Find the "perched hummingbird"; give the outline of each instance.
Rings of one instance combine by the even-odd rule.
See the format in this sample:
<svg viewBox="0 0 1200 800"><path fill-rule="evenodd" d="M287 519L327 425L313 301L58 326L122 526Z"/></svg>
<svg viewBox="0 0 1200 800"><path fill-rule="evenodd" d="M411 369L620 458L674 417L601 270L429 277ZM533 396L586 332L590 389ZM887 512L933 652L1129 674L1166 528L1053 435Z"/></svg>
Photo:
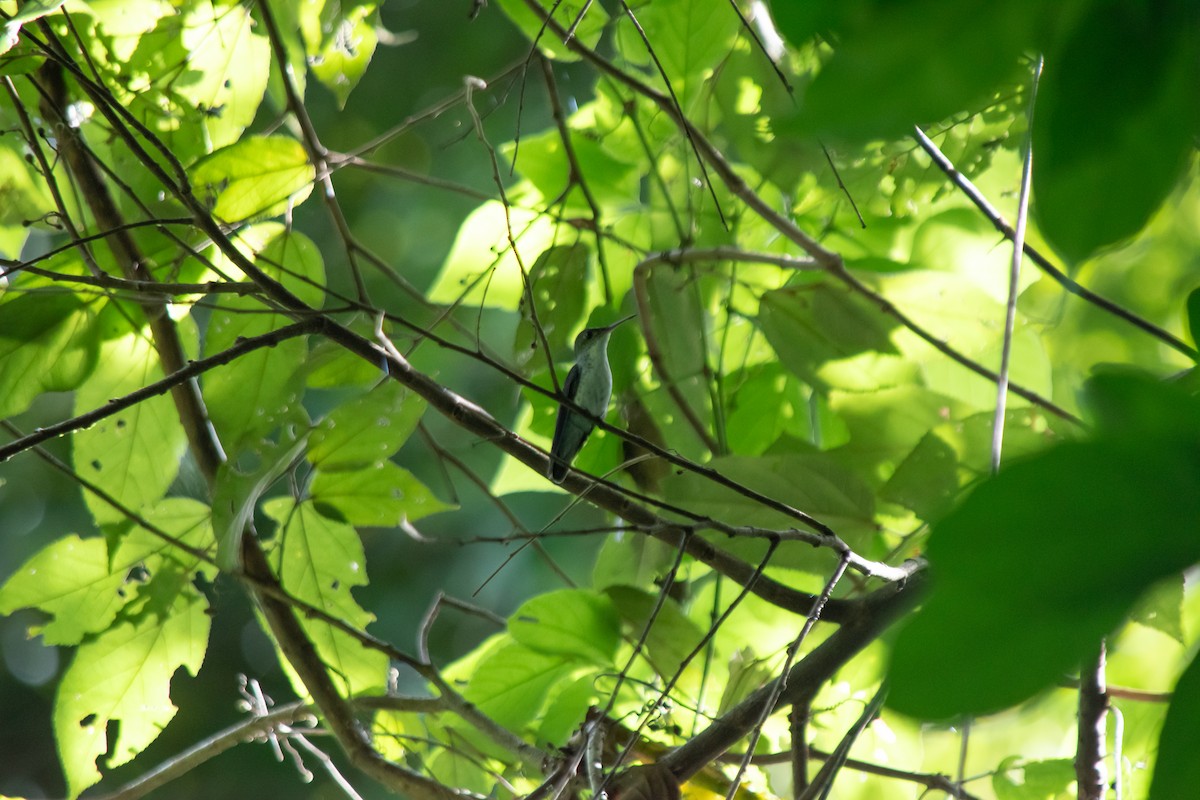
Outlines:
<svg viewBox="0 0 1200 800"><path fill-rule="evenodd" d="M607 326L585 329L577 335L574 345L576 362L569 372L563 386L563 393L567 399L587 410L590 417L581 414L565 405L560 405L550 452L551 456L548 477L556 483L563 483L571 463L582 447L594 427L594 418L602 419L606 414L612 392L612 376L607 357L607 347L610 335L616 327L636 316L631 315Z"/></svg>

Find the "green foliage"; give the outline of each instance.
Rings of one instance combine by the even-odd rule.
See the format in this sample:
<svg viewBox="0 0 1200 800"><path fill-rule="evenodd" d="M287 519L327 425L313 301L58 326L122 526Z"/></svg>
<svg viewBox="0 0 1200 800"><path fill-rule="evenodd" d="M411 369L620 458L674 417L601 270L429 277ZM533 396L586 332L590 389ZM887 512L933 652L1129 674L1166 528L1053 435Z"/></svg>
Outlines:
<svg viewBox="0 0 1200 800"><path fill-rule="evenodd" d="M201 160L192 168L190 177L200 193L209 203L215 216L224 221L232 222L277 216L291 206L303 202L311 191L315 172L300 143L290 138L274 136L249 138L230 145Z"/></svg>
<svg viewBox="0 0 1200 800"><path fill-rule="evenodd" d="M670 0L614 5L500 0L450 29L435 5L340 2L101 0L89 4L3 1L0 103L0 413L13 439L72 415L96 415L40 454L61 470L43 478L25 441L0 475L0 523L6 530L0 611L48 646L73 649L52 682L54 740L67 796L152 766L143 754L177 715L170 741L200 741L231 721L187 705L179 683L204 666L227 691L237 673L291 690L334 736L304 741L333 753L350 746L360 779L407 773L501 800L529 794L594 757L609 772L671 752L690 796L729 794L734 773L718 756L792 749L791 705L804 712L806 744L833 751L887 678L889 706L851 754L907 774L950 774L960 767L958 734L916 722L979 715L964 768L972 794L1006 800L1068 796L1078 692L1053 690L1106 640L1113 682L1172 695L1169 705L1121 699L1132 797L1183 797L1195 783L1197 591L1187 572L1200 558L1200 416L1194 347L1200 327L1195 9L1179 0L1150 12L1131 2L774 2L774 21L756 4ZM610 342L615 404L574 465L608 483L549 485L540 454L554 432L555 398L580 328L637 312ZM1025 262L1008 331L1010 247L996 214L1014 222L1026 139L1034 152L1029 243L1109 304ZM245 589L241 618L270 636L280 675L256 653L209 645ZM912 783L880 775L836 779L837 797L908 798ZM998 210L982 213L912 136L917 125ZM793 792L786 770L749 768L740 795L768 798ZM775 714L750 705L791 664ZM1001 415L994 373L1008 345L1012 386ZM145 392L174 363L198 373L169 390ZM730 732L728 752L701 750L708 729ZM269 734L305 755L296 725ZM829 600L808 631L815 596ZM227 696L191 704L228 710Z"/></svg>

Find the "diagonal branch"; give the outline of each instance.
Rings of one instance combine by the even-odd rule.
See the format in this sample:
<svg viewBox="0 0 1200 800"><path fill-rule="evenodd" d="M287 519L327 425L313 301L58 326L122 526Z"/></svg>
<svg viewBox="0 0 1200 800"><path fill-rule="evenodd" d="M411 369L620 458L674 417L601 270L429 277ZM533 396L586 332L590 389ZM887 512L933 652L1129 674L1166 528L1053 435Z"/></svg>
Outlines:
<svg viewBox="0 0 1200 800"><path fill-rule="evenodd" d="M691 740L664 756L659 763L670 768L681 783L726 751L750 732L762 717L781 706L789 705L805 697L874 640L898 618L915 607L927 590L928 572L916 568L907 582L890 584L867 596L859 615L849 620L784 675L760 688Z"/></svg>
<svg viewBox="0 0 1200 800"><path fill-rule="evenodd" d="M866 297L916 335L959 364L992 382L999 380L996 373L958 351L906 315L898 308L849 272L840 255L826 248L763 198L741 177L719 149L688 119L676 107L670 98L627 72L577 39L565 40L567 47L604 73L652 102L688 136L699 156L725 184L728 190L742 201L764 221L810 256L822 267L862 296ZM1046 398L1019 385L1011 384L1011 391L1060 418L1076 424L1083 424L1077 417ZM566 33L535 0L525 0L525 4L558 36L563 37Z"/></svg>
<svg viewBox="0 0 1200 800"><path fill-rule="evenodd" d="M265 347L272 347L285 340L310 333L319 326L311 319L298 322L268 333L241 340L227 349L203 359L192 361L174 373L119 398L113 398L105 405L55 424L44 427L0 447L0 463L47 440L89 427L99 421L140 403L152 397L164 394L216 367L227 364L246 354Z"/></svg>
<svg viewBox="0 0 1200 800"><path fill-rule="evenodd" d="M1173 335L1131 311L1083 286L1069 277L1030 243L1024 241L1022 250L1027 257L1066 291L1085 300L1145 332L1193 360L1200 359L1200 352ZM1003 216L968 178L960 172L929 137L919 128L914 128L914 136L921 147L947 176L971 201L1002 235L1011 240L1015 240L1016 232Z"/></svg>

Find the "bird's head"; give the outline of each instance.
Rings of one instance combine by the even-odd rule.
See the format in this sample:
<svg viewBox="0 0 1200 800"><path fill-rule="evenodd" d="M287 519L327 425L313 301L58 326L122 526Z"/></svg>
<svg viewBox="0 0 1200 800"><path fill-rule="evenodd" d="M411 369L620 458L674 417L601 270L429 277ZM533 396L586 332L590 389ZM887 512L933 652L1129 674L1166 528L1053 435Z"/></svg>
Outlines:
<svg viewBox="0 0 1200 800"><path fill-rule="evenodd" d="M634 318L636 314L621 319L607 326L588 328L581 331L576 338L574 345L575 354L578 359L585 352L605 343L612 332L620 325Z"/></svg>

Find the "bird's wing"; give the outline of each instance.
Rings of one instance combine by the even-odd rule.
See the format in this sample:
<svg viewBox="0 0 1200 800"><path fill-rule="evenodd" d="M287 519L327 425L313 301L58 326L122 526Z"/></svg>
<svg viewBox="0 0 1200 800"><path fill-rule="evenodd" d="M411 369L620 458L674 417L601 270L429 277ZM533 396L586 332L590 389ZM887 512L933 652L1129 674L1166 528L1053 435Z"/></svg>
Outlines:
<svg viewBox="0 0 1200 800"><path fill-rule="evenodd" d="M581 448L593 426L592 420L564 406L560 405L557 416L554 436L551 450L552 454L559 454L561 458L552 458L549 474L551 478L560 483L565 477L570 463ZM575 365L569 372L562 388L563 395L571 399L575 396L580 378L580 369Z"/></svg>

